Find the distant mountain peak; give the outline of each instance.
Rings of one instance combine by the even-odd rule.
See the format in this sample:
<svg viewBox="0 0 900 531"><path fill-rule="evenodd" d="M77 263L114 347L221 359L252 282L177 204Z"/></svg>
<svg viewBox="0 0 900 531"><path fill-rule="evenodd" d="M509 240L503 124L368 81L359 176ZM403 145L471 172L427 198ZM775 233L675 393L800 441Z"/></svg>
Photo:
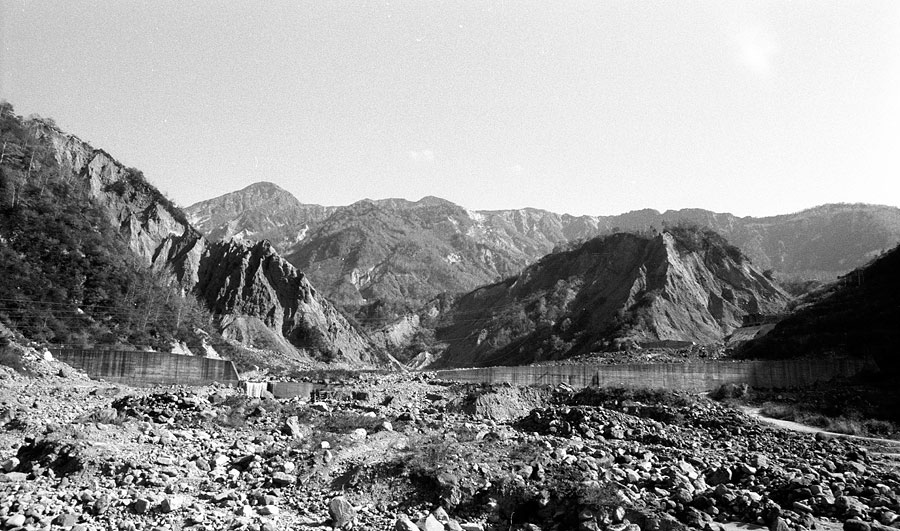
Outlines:
<svg viewBox="0 0 900 531"><path fill-rule="evenodd" d="M421 197L415 204L419 206L450 206L459 207L456 204L448 200L434 196L430 196Z"/></svg>
<svg viewBox="0 0 900 531"><path fill-rule="evenodd" d="M303 204L293 195L276 184L269 182L257 182L237 191L193 204L185 209L189 220L208 237L212 240L227 240L232 238L255 241L268 240L281 252L305 238L309 229L309 225L323 220L335 210L333 208L316 205Z"/></svg>
<svg viewBox="0 0 900 531"><path fill-rule="evenodd" d="M291 193L274 183L267 181L260 181L251 184L245 187L236 193L261 190L259 191L269 191L282 193L287 194Z"/></svg>

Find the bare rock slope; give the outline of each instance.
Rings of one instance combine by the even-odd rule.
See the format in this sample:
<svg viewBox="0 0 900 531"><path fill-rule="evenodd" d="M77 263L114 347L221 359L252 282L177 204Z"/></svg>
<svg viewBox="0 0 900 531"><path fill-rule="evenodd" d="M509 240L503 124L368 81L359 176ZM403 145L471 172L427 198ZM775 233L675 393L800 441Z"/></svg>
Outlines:
<svg viewBox="0 0 900 531"><path fill-rule="evenodd" d="M188 224L184 215L173 203L146 181L138 170L125 167L102 149L96 149L76 136L65 133L47 123L35 130L38 140L50 142L54 149L61 168L70 172L74 178L81 180L90 191L90 195L103 206L111 224L118 228L125 238L133 252L148 265L159 267L172 267L180 279L193 284L196 280L196 271L205 246L205 240L201 233Z"/></svg>
<svg viewBox="0 0 900 531"><path fill-rule="evenodd" d="M337 212L319 225L307 244L299 246L286 257L307 273L335 302L349 307L362 306L375 301L402 306L407 310L416 309L441 292L464 292L517 271L528 263L530 257L513 247L504 248L470 236L475 229L463 208L433 197L414 203L400 200L360 201Z"/></svg>
<svg viewBox="0 0 900 531"><path fill-rule="evenodd" d="M783 309L789 297L770 279L753 266L740 251L714 232L695 229L670 229L656 235L623 233L596 238L572 249L551 254L507 280L475 290L460 298L437 329L437 341L448 345L440 364L451 366L519 364L562 358L639 343L669 340L705 343L718 342L740 324L744 313L774 313Z"/></svg>
<svg viewBox="0 0 900 531"><path fill-rule="evenodd" d="M318 293L306 278L276 252L269 243L264 241L253 245L237 242L218 242L211 244L201 259L195 291L204 300L208 301L211 310L218 315L240 315L257 317L270 329L279 331L291 344L322 353L330 361L338 361L358 365L378 365L383 361L367 339L357 333L342 315ZM237 339L245 339L237 328L226 325L225 333Z"/></svg>

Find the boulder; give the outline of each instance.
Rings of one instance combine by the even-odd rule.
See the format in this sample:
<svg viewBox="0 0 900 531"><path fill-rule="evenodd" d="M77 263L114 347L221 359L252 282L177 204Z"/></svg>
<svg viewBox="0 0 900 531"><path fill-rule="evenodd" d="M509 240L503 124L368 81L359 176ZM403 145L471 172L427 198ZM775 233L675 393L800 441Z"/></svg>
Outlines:
<svg viewBox="0 0 900 531"><path fill-rule="evenodd" d="M418 527L405 515L401 515L395 522L393 529L393 531L420 531Z"/></svg>
<svg viewBox="0 0 900 531"><path fill-rule="evenodd" d="M328 506L329 513L333 527L338 528L344 528L353 522L356 517L356 510L346 497L342 496L338 496L330 499Z"/></svg>

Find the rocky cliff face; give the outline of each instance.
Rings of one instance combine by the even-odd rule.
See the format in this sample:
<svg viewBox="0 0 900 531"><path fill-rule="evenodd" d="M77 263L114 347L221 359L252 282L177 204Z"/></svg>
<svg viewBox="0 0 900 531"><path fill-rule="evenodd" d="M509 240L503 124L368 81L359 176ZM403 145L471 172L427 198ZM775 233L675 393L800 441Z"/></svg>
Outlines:
<svg viewBox="0 0 900 531"><path fill-rule="evenodd" d="M513 274L561 245L619 231L661 230L665 227L687 222L713 229L742 250L760 269L772 269L784 279L832 279L862 264L900 241L900 208L857 204L826 205L794 214L761 218L741 217L698 209L660 212L648 209L612 216L567 216L532 208L494 211L470 211L442 199L430 197L414 202L397 199L366 201L343 207L290 207L291 201L281 198L274 212L295 208L294 214L266 214L265 201L253 202L259 192L251 188L192 206L188 210L195 219L205 219L213 212L223 212L214 225L230 229L207 229L212 223L201 225L208 234L271 237L272 243L333 300L348 308L380 302L388 308L416 307L440 292L460 293ZM382 319L398 313L387 311L376 316ZM299 242L281 235L303 235ZM290 194L279 189L278 197Z"/></svg>
<svg viewBox="0 0 900 531"><path fill-rule="evenodd" d="M478 289L460 298L437 329L436 340L447 345L441 365L454 366L517 364L559 358L659 340L672 340L705 343L718 342L740 324L742 316L748 313L774 313L783 309L789 297L740 253L715 233L690 229L671 229L654 236L622 233L594 239L572 249L548 255L515 277Z"/></svg>
<svg viewBox="0 0 900 531"><path fill-rule="evenodd" d="M267 244L248 245L208 242L188 221L184 213L144 180L140 172L123 166L105 152L94 148L72 135L65 134L48 123L37 129L39 139L52 144L61 167L71 171L73 178L82 180L92 196L103 206L111 224L119 228L134 253L150 267L171 270L185 289L196 293L224 324L234 323L237 316L257 319L287 339L293 346L313 355L323 355L330 361L339 361L354 365L385 365L389 360L380 354L311 286L309 282Z"/></svg>
<svg viewBox="0 0 900 531"><path fill-rule="evenodd" d="M339 362L356 366L384 364L385 359L364 337L359 334L333 306L318 293L304 276L278 254L268 242L260 242L252 245L234 241L211 243L203 254L197 274L199 279L195 291L216 315L242 315L259 319L269 328L280 332L293 345L329 362Z"/></svg>
<svg viewBox="0 0 900 531"><path fill-rule="evenodd" d="M139 171L125 167L104 151L94 148L77 137L45 124L37 130L38 139L50 142L56 153L60 166L72 172L74 178L83 181L93 197L104 207L111 224L119 229L136 255L144 260L147 265L172 268L180 279L190 285L196 282L196 271L206 244L202 234L187 223L184 214L157 190L145 181Z"/></svg>

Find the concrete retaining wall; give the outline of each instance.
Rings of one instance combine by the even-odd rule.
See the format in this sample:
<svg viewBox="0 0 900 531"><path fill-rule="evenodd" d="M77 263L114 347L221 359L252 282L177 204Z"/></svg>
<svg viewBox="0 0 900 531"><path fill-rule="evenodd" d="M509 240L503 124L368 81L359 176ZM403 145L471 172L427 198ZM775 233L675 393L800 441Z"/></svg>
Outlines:
<svg viewBox="0 0 900 531"><path fill-rule="evenodd" d="M290 398L299 397L307 400L314 391L324 388L326 386L305 382L290 382L285 381L281 382L268 382L268 391L276 398Z"/></svg>
<svg viewBox="0 0 900 531"><path fill-rule="evenodd" d="M206 385L216 382L227 384L238 384L239 378L234 363L230 361L158 352L89 350L73 350L68 349L51 351L57 359L86 372L91 378L102 379L113 382L136 386L167 385Z"/></svg>
<svg viewBox="0 0 900 531"><path fill-rule="evenodd" d="M244 381L244 387L245 393L248 397L257 398L261 398L266 391L267 393L267 382L254 382Z"/></svg>
<svg viewBox="0 0 900 531"><path fill-rule="evenodd" d="M872 360L848 359L810 360L797 360L700 362L656 364L530 366L477 368L437 371L438 379L467 382L492 383L507 382L518 385L555 384L564 383L576 388L594 385L633 388L657 388L695 392L712 390L726 383L745 384L762 388L793 388L804 387L839 377L852 376L865 369L876 368Z"/></svg>

